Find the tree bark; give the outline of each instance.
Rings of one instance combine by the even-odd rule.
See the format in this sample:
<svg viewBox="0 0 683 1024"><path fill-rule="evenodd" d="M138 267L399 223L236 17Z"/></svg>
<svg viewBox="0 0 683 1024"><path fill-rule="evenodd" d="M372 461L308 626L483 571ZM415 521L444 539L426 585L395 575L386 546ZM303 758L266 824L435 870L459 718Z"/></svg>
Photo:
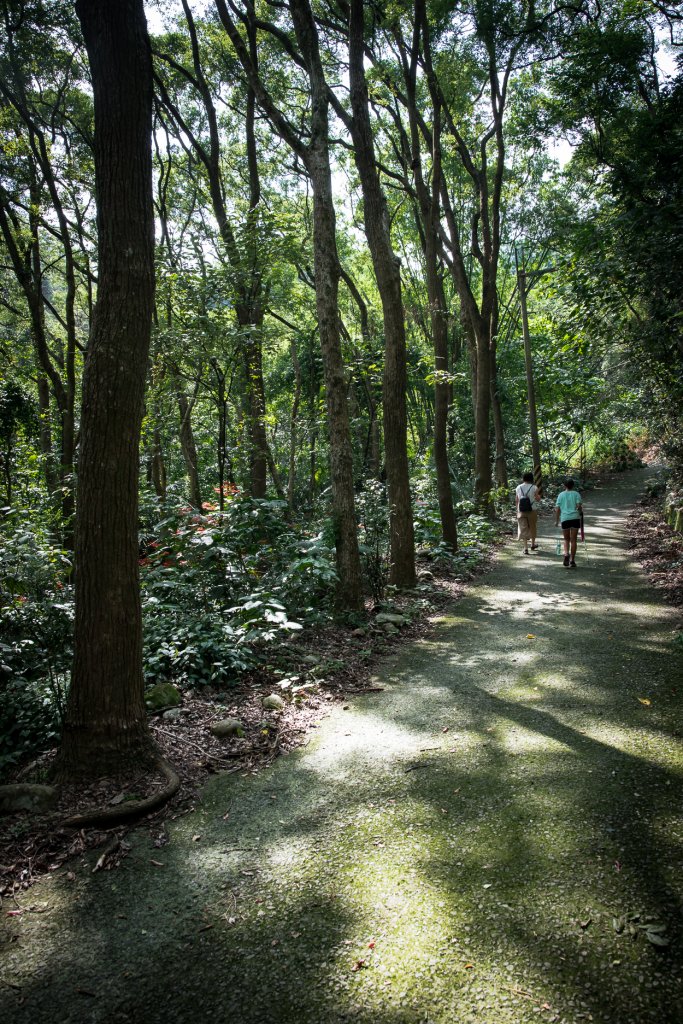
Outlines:
<svg viewBox="0 0 683 1024"><path fill-rule="evenodd" d="M172 101L158 78L164 101L181 130L185 133L206 171L212 207L227 260L231 269L235 300L235 313L240 330L246 390L249 446L249 492L256 498L265 498L267 486L267 450L265 422L266 402L262 366L263 282L263 263L258 242L258 222L261 191L256 137L254 128L256 97L252 85L247 85L245 130L249 183L249 209L246 220L246 242L241 252L228 213L221 167L221 147L218 120L211 90L204 73L194 17L187 0L181 0L191 42L194 77L189 72L184 75L199 93L208 123L209 139L208 146L201 142ZM248 51L254 61L256 54L255 27L248 18Z"/></svg>
<svg viewBox="0 0 683 1024"><path fill-rule="evenodd" d="M296 459L298 440L298 417L302 383L301 368L297 350L296 337L293 335L290 341L290 351L294 373L295 383L290 418L290 447L287 492L287 499L290 512L295 510Z"/></svg>
<svg viewBox="0 0 683 1024"><path fill-rule="evenodd" d="M151 481L154 487L155 493L161 502L165 501L167 484L166 468L163 453L160 428L156 424L153 433L153 442L150 471L151 469Z"/></svg>
<svg viewBox="0 0 683 1024"><path fill-rule="evenodd" d="M406 399L407 379L405 326L399 261L393 252L387 206L380 182L369 115L367 86L364 67L364 24L362 0L351 0L349 27L349 68L351 105L353 116L349 124L354 145L354 155L363 193L365 229L383 309L385 340L383 391L383 418L390 519L390 581L397 586L412 587L415 583L414 536L407 450L407 422Z"/></svg>
<svg viewBox="0 0 683 1024"><path fill-rule="evenodd" d="M439 102L434 102L432 122L432 186L430 192L425 181L422 166L421 146L417 112L417 67L420 31L422 21L421 0L417 0L414 35L410 59L404 60L410 130L411 159L420 214L435 365L434 374L435 403L434 408L434 456L438 498L443 540L453 551L457 550L457 528L453 502L448 455L448 421L449 399L448 355L448 314L439 258L440 202L441 180L441 111Z"/></svg>
<svg viewBox="0 0 683 1024"><path fill-rule="evenodd" d="M95 169L98 221L99 287L84 371L75 549L76 571L75 653L72 678L57 769L58 777L100 776L152 763L155 755L143 699L141 607L138 572L138 500L139 444L154 298L154 230L151 146L152 108L152 74L150 48L142 0L77 0L76 6L88 52L92 76L95 116Z"/></svg>
<svg viewBox="0 0 683 1024"><path fill-rule="evenodd" d="M313 185L313 228L316 305L321 345L330 441L330 468L337 571L338 575L337 601L344 609L359 610L363 607L362 584L353 488L353 466L346 383L339 328L338 294L340 274L336 235L336 223L329 152L329 96L319 49L317 32L308 0L289 0L297 43L301 52L300 63L306 69L311 91L310 122L305 133L306 143L276 105L260 79L253 50L249 50L232 19L225 0L215 0L219 16L247 74L258 101L276 130L304 163Z"/></svg>
<svg viewBox="0 0 683 1024"><path fill-rule="evenodd" d="M496 484L498 488L507 488L509 484L505 448L505 436L503 416L498 387L498 372L495 348L492 345L491 354L491 405L494 427L495 446L496 450L494 471Z"/></svg>

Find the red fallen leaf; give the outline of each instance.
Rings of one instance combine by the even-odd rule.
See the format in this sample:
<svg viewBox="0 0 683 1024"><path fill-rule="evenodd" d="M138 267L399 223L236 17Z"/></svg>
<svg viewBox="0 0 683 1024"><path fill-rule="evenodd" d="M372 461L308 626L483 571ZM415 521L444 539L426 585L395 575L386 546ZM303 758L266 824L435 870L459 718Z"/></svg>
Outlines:
<svg viewBox="0 0 683 1024"><path fill-rule="evenodd" d="M354 965L351 969L352 972L356 972L367 967L366 961L363 959L358 959Z"/></svg>
<svg viewBox="0 0 683 1024"><path fill-rule="evenodd" d="M18 910L12 910L7 912L5 916L21 916L24 912L23 908Z"/></svg>
<svg viewBox="0 0 683 1024"><path fill-rule="evenodd" d="M376 940L372 940L368 942L368 948L372 950L373 949L374 949L376 944L375 941Z"/></svg>

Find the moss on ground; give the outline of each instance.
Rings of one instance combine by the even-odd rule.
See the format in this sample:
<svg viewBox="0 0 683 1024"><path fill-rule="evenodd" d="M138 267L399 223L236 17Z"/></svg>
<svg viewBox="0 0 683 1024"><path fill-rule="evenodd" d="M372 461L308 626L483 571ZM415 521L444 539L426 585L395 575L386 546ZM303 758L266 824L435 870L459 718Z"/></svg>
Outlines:
<svg viewBox="0 0 683 1024"><path fill-rule="evenodd" d="M187 1022L210 1018L245 1024L476 1024L522 1024L541 1020L561 1024L679 1024L683 1018L681 936L683 762L678 728L683 657L671 643L674 617L647 588L622 547L622 520L644 474L635 472L592 498L587 513L590 541L574 574L562 569L546 522L539 557L521 560L511 548L428 640L399 653L377 676L384 692L365 695L323 721L313 742L257 775L215 777L196 812L174 822L169 846L154 849L143 831L136 833L131 854L116 872L90 874L91 865L75 866L30 891L25 902L46 909L5 920L4 1022Z"/></svg>

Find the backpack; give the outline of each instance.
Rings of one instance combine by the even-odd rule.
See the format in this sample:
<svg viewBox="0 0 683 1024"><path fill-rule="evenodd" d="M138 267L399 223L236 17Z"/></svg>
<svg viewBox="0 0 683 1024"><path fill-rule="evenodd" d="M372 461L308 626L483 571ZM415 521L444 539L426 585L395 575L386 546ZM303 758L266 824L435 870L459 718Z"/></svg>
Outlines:
<svg viewBox="0 0 683 1024"><path fill-rule="evenodd" d="M531 489L535 486L532 484L530 484L526 494L521 497L519 503L519 511L523 513L528 513L532 511L532 504L531 500L529 496Z"/></svg>

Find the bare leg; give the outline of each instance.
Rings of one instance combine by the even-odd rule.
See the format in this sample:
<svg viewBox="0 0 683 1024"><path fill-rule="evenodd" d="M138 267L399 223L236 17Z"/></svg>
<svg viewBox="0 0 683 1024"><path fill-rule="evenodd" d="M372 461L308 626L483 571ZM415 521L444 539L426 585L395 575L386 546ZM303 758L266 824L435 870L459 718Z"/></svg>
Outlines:
<svg viewBox="0 0 683 1024"><path fill-rule="evenodd" d="M574 528L568 531L571 535L571 561L575 560L575 558L577 547L578 530Z"/></svg>

